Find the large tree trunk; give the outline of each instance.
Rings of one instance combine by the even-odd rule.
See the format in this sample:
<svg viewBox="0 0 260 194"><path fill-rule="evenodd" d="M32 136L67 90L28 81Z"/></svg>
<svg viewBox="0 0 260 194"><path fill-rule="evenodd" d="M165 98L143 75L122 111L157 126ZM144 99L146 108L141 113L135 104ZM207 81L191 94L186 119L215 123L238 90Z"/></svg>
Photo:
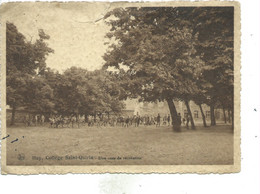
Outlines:
<svg viewBox="0 0 260 194"><path fill-rule="evenodd" d="M214 110L214 106L212 103L210 106L211 122L211 126L215 126L216 124Z"/></svg>
<svg viewBox="0 0 260 194"><path fill-rule="evenodd" d="M201 113L203 121L204 128L205 127L207 127L205 115L202 108L201 104L199 104L199 106Z"/></svg>
<svg viewBox="0 0 260 194"><path fill-rule="evenodd" d="M186 100L185 99L185 103L189 116L190 116L191 126L192 129L195 129L195 126L193 118L189 104L190 103Z"/></svg>
<svg viewBox="0 0 260 194"><path fill-rule="evenodd" d="M227 123L227 121L224 105L223 107L223 112L224 122Z"/></svg>
<svg viewBox="0 0 260 194"><path fill-rule="evenodd" d="M167 99L167 101L170 112L172 120L173 130L177 132L180 132L180 121L179 121L177 112L176 108L172 99Z"/></svg>
<svg viewBox="0 0 260 194"><path fill-rule="evenodd" d="M16 104L14 101L12 108L12 114L11 121L11 125L14 125L15 123L15 118L16 108Z"/></svg>

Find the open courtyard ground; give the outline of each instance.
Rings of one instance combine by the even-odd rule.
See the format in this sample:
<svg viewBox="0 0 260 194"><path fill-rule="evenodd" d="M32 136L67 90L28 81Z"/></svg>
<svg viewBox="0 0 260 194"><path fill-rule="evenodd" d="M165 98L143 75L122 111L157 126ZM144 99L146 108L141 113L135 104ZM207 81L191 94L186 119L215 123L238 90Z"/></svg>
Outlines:
<svg viewBox="0 0 260 194"><path fill-rule="evenodd" d="M196 130L188 130L183 127L181 132L177 133L173 131L171 127L165 126L157 127L153 126L127 127L129 128L115 127L91 127L69 128L52 128L40 126L38 127L12 127L7 129L8 138L2 141L7 141L7 165L226 165L233 164L233 134L231 126L224 125L206 128L198 126Z"/></svg>

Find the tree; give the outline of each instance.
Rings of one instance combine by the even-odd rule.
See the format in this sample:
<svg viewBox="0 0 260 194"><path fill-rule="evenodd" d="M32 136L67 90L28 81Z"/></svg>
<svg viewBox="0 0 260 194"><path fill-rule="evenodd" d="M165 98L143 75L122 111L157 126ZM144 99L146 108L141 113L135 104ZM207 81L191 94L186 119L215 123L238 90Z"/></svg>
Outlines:
<svg viewBox="0 0 260 194"><path fill-rule="evenodd" d="M95 108L100 110L98 111L100 112L105 112L109 114L110 112L115 113L121 113L122 109L124 108L124 104L122 100L126 99L125 91L118 83L116 78L117 74L101 69L102 70L98 70L89 73L89 83L90 81L92 87L94 86L98 88L93 88L93 92L95 92L96 100L95 102L99 104L99 108Z"/></svg>
<svg viewBox="0 0 260 194"><path fill-rule="evenodd" d="M217 8L211 7L213 8L195 8L189 17L193 19L192 20L194 25L194 31L198 32L198 36L199 44L196 45L197 52L205 63L206 65L204 68L203 76L202 78L207 84L204 88L208 97L211 111L211 126L216 124L214 112L214 108L220 103L225 103L228 108L233 111L233 94L234 80L233 76L234 60L233 48L234 30L234 7L227 7Z"/></svg>
<svg viewBox="0 0 260 194"><path fill-rule="evenodd" d="M120 101L122 92L121 87L114 80L114 75L106 71L102 70L96 70L92 72L82 68L71 67L62 74L56 73L49 69L45 74L46 78L53 89L55 104L55 110L60 114L65 115L69 115L74 114L78 117L80 115L85 115L85 120L89 114L94 116L98 114L106 113L108 114L112 112L115 113L119 113L124 107L124 103Z"/></svg>
<svg viewBox="0 0 260 194"><path fill-rule="evenodd" d="M32 99L27 99L26 96L32 88L28 88L27 85L34 77L40 76L46 66L45 62L47 54L55 52L43 41L49 39L49 36L45 34L43 30L39 30L39 38L33 44L31 41L27 41L23 34L19 32L14 24L7 22L6 25L6 76L7 98L7 104L11 106L12 110L12 114L11 125L15 123L15 112L18 106L26 106L28 101Z"/></svg>
<svg viewBox="0 0 260 194"><path fill-rule="evenodd" d="M192 81L196 75L200 73L201 68L197 68L197 64L193 62L200 59L194 56L195 53L194 46L197 40L197 35L193 33L192 29L182 25L182 21L178 19L178 9L174 8L128 8L124 9L120 8L108 13L105 18L108 18L113 15L116 19L107 22L111 27L111 32L106 35L109 39L115 39L116 43L110 45L110 50L103 56L106 62L105 66L112 66L121 70L130 83L126 88L129 92L131 96L139 97L141 101L162 101L166 100L168 104L172 119L174 130L180 131L180 123L173 99L189 101L191 92L194 85ZM125 72L121 69L125 66Z"/></svg>
<svg viewBox="0 0 260 194"><path fill-rule="evenodd" d="M31 79L28 79L26 84L26 88L27 92L24 95L25 98L24 105L26 105L26 108L38 114L41 113L50 113L52 112L55 105L54 102L53 88L48 84L45 78L40 76L36 76Z"/></svg>

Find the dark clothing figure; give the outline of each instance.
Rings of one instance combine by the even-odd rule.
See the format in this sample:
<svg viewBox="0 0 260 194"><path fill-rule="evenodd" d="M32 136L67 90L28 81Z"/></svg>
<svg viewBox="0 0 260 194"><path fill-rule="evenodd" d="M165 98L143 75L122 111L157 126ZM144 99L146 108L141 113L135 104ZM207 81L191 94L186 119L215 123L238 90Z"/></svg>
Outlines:
<svg viewBox="0 0 260 194"><path fill-rule="evenodd" d="M187 116L186 125L187 129L189 129L190 116L189 115Z"/></svg>
<svg viewBox="0 0 260 194"><path fill-rule="evenodd" d="M161 118L159 113L156 119L157 121L157 122L156 126L160 126L160 120Z"/></svg>
<svg viewBox="0 0 260 194"><path fill-rule="evenodd" d="M128 116L125 121L125 127L128 127L129 125L130 118Z"/></svg>
<svg viewBox="0 0 260 194"><path fill-rule="evenodd" d="M140 123L140 116L138 114L135 119L135 127L139 127Z"/></svg>

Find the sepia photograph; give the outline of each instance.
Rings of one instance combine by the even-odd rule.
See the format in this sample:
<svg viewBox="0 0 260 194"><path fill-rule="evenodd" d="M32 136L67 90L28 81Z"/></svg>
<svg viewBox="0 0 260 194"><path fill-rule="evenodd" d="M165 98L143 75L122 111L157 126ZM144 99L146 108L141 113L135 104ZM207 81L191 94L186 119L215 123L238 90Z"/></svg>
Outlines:
<svg viewBox="0 0 260 194"><path fill-rule="evenodd" d="M87 3L58 3L8 3L1 6L3 40L1 44L4 55L1 62L2 104L2 173L63 173L74 172L90 173L107 172L149 173L154 172L164 173L169 172L220 173L240 171L240 33L239 5L235 2L173 3L103 3L99 2Z"/></svg>

